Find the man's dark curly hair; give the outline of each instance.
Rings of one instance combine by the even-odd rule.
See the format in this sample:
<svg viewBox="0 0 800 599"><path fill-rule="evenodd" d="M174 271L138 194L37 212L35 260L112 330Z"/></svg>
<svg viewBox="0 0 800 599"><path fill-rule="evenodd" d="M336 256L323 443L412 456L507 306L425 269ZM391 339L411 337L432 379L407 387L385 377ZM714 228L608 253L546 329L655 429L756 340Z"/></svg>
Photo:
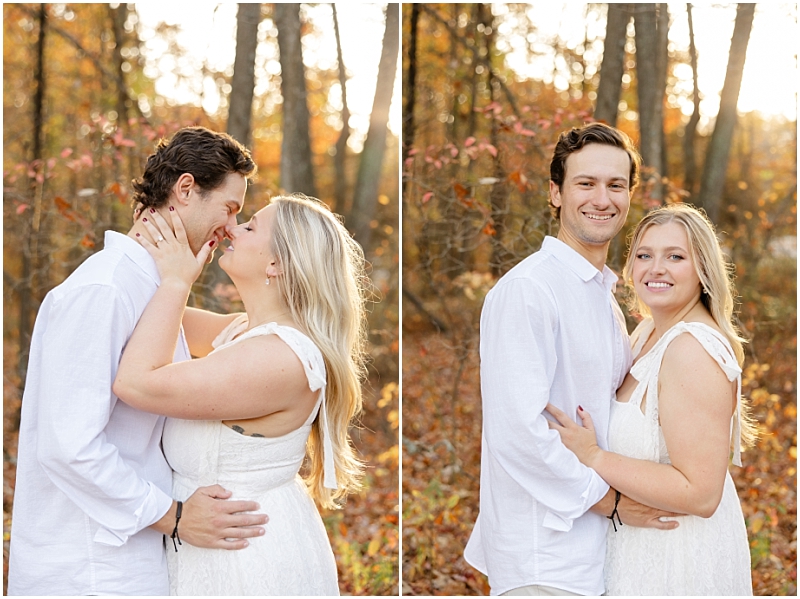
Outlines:
<svg viewBox="0 0 800 599"><path fill-rule="evenodd" d="M629 190L631 195L639 182L639 172L642 160L631 139L623 132L615 128L600 122L593 122L578 128L574 128L561 134L555 147L550 167L550 178L562 191L566 169L566 161L569 155L580 150L587 145L594 143L607 145L625 150L630 159ZM548 200L553 218L560 219L560 208L553 205L551 197Z"/></svg>
<svg viewBox="0 0 800 599"><path fill-rule="evenodd" d="M142 208L161 208L167 203L172 187L183 173L191 174L199 188L201 195L219 187L229 173L238 173L248 179L255 175L257 168L248 150L228 134L215 132L203 127L196 126L180 129L169 141L162 139L158 142L155 152L148 157L144 171L141 177L132 181L133 192L132 205L142 204Z"/></svg>

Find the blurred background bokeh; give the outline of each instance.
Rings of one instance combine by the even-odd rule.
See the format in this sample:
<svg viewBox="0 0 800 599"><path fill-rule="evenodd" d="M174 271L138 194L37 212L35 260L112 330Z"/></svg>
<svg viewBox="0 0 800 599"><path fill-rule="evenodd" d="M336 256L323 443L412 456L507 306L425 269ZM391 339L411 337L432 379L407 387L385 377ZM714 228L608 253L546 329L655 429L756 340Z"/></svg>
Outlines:
<svg viewBox="0 0 800 599"><path fill-rule="evenodd" d="M250 148L260 173L248 192L240 223L280 192L301 192L318 197L344 217L345 225L364 248L375 293L369 316L369 379L364 386L365 404L360 426L353 430L353 439L368 468L363 492L349 498L344 510L322 513L339 567L342 594L383 595L398 593L398 278L400 86L398 4L255 4L167 2L143 4L3 4L4 79L3 138L3 321L4 469L3 504L4 590L14 490L17 433L30 337L37 310L46 293L65 279L87 256L101 248L105 229L126 232L131 225L130 181L140 173L156 142L188 124L227 132ZM190 304L222 312L242 310L233 286L215 262L207 267L194 289Z"/></svg>
<svg viewBox="0 0 800 599"><path fill-rule="evenodd" d="M481 410L478 374L478 323L483 299L496 280L558 230L547 205L550 159L559 132L598 119L621 128L633 138L645 159L642 182L634 195L627 227L610 248L608 265L619 274L627 252L626 235L647 210L666 203L687 202L703 207L716 225L725 250L735 268L739 326L748 340L743 385L761 432L758 444L744 454L744 468L731 468L745 514L751 548L754 592L759 595L796 595L796 165L797 4L678 3L620 4L538 2L531 4L407 4L403 6L403 484L403 594L416 595L488 594L487 579L463 561L463 551L477 515L480 468ZM637 315L627 314L631 331Z"/></svg>

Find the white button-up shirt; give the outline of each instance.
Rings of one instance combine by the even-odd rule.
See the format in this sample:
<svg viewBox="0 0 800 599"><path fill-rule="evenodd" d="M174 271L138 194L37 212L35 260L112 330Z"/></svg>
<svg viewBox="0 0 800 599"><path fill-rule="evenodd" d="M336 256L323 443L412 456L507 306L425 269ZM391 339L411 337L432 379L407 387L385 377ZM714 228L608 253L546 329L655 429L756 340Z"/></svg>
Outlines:
<svg viewBox="0 0 800 599"><path fill-rule="evenodd" d="M486 296L480 327L481 382L483 421L479 515L464 554L467 562L488 575L492 594L500 594L523 586L541 584L584 595L600 595L604 591L603 568L608 520L602 515L587 511L605 495L609 487L595 472L585 466L561 442L557 432L549 429L543 411L549 401L576 419L579 404L591 414L597 430L599 446L607 449L607 431L611 403L632 362L623 315L612 293L617 277L607 266L601 273L571 247L552 237L545 238L542 248L509 271Z"/></svg>
<svg viewBox="0 0 800 599"><path fill-rule="evenodd" d="M48 293L38 313L33 333L22 409L10 552L8 592L13 595L169 595L169 586L161 534L148 527L162 517L171 505L171 471L160 448L164 417L138 411L119 400L111 390L123 349L160 281L155 263L144 248L126 235L106 231L104 249L88 258L66 281ZM175 354L175 361L191 358L182 333Z"/></svg>

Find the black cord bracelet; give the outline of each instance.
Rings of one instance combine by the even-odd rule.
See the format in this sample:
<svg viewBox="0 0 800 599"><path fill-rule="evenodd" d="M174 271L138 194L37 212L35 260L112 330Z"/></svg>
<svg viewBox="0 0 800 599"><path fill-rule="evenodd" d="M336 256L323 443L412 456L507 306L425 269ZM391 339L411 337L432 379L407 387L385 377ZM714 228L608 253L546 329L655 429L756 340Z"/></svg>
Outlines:
<svg viewBox="0 0 800 599"><path fill-rule="evenodd" d="M607 518L611 520L614 527L614 531L617 532L617 523L621 526L623 525L620 516L618 512L618 506L621 496L621 492L615 489L615 503L614 508L611 514ZM617 522L615 522L614 518L616 514ZM177 531L177 525L176 528Z"/></svg>
<svg viewBox="0 0 800 599"><path fill-rule="evenodd" d="M178 545L182 545L179 535L178 531L178 527L179 523L182 513L182 508L183 504L182 501L177 501L176 517L176 521L175 526L171 534L171 538L176 552L178 551Z"/></svg>

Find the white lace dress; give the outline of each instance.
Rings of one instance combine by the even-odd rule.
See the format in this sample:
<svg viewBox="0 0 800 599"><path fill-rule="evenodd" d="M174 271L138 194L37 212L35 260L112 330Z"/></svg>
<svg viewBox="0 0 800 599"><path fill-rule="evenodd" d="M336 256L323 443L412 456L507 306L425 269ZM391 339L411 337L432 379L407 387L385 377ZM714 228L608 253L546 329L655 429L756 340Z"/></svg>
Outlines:
<svg viewBox="0 0 800 599"><path fill-rule="evenodd" d="M321 353L310 339L295 329L270 323L257 327L230 341L235 335L246 327L246 321L238 318L214 341L215 351L253 336L276 334L297 354L303 364L311 390L321 392L316 406L303 426L281 437L273 438L245 436L217 421L193 421L167 418L163 436L164 452L173 470L173 498L185 501L198 487L217 483L233 492L233 499L256 500L269 518L264 536L250 539L250 547L237 551L196 548L185 543L175 552L169 539L167 543L170 595L338 595L337 569L327 534L318 511L298 473L303 461L311 426L320 408L325 440L324 452L326 486L336 485L332 453L329 448L325 407L325 368Z"/></svg>
<svg viewBox="0 0 800 599"><path fill-rule="evenodd" d="M679 528L670 531L621 525L617 531L609 524L605 573L607 595L752 595L749 547L743 513L729 472L726 476L721 502L714 515L707 519L695 516L681 516ZM741 396L741 372L729 343L721 334L704 324L680 322L666 332L647 354L635 363L630 374L639 382L628 403L613 402L609 427L609 450L630 457L670 464L666 444L658 420L658 376L664 352L671 341L684 332L692 334L718 363L730 381L738 379L737 396ZM653 329L652 320L646 320L633 334L633 357L637 356ZM732 441L735 465L740 465L740 404L732 419ZM645 414L641 410L641 402L646 393Z"/></svg>

